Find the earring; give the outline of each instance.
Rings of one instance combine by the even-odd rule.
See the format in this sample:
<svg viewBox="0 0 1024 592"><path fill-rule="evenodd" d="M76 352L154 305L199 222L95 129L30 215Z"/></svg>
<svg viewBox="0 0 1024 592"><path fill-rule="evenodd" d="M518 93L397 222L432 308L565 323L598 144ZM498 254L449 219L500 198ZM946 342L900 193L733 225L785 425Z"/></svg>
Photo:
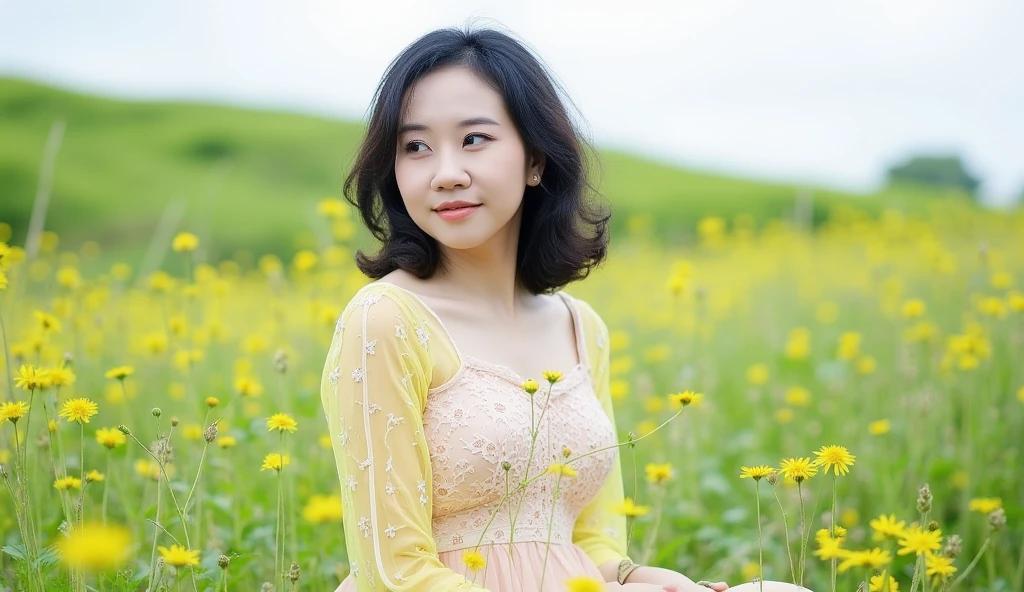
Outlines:
<svg viewBox="0 0 1024 592"><path fill-rule="evenodd" d="M534 182L538 182L540 178L539 175L535 174L533 176L533 180Z"/></svg>

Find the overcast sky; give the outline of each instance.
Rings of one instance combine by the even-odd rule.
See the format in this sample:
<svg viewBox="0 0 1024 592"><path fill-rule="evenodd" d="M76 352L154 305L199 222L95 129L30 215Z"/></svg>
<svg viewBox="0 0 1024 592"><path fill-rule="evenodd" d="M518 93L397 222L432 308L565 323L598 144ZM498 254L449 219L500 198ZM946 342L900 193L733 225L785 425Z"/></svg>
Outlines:
<svg viewBox="0 0 1024 592"><path fill-rule="evenodd" d="M385 66L405 45L432 28L476 22L509 28L536 50L564 85L589 124L589 135L601 145L619 147L698 169L867 190L880 183L886 167L913 152L955 152L964 156L971 170L984 179L983 195L1000 202L1024 190L1024 3L1020 0L867 0L631 1L610 3L554 0L501 1L309 0L177 0L173 2L0 0L0 74L25 76L78 89L130 97L192 99L281 108L354 118L363 117Z"/></svg>

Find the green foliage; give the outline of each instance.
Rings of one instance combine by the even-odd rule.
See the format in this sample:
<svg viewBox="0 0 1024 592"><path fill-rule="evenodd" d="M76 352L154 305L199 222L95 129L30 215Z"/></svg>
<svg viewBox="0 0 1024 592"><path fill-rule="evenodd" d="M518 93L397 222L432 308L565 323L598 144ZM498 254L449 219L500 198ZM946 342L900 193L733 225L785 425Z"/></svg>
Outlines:
<svg viewBox="0 0 1024 592"><path fill-rule="evenodd" d="M939 156L924 155L913 157L900 164L890 167L887 173L889 184L916 184L935 188L959 190L968 195L974 197L981 181L967 171L960 157L955 155Z"/></svg>

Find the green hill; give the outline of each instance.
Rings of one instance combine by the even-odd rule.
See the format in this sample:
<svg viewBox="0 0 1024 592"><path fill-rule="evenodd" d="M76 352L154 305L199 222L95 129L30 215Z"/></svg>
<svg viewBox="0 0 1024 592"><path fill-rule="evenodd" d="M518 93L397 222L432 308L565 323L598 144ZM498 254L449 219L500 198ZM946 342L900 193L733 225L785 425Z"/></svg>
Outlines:
<svg viewBox="0 0 1024 592"><path fill-rule="evenodd" d="M78 94L23 80L0 78L0 220L13 224L16 243L23 238L34 198L44 145L52 122L60 118L68 124L57 162L53 193L46 228L57 231L70 246L91 238L110 249L133 249L145 244L170 200L182 199L188 205L181 226L202 233L214 256L224 255L241 246L259 252L289 252L294 248L296 235L309 225L316 200L337 195L361 134L361 124L299 114L177 102L137 102ZM600 152L599 189L612 202L616 232L635 214L649 214L653 232L664 237L690 233L700 216L749 214L758 220L787 215L793 208L796 187L692 172L612 151ZM836 203L853 203L872 212L893 195L859 196L814 188L813 218L820 221Z"/></svg>

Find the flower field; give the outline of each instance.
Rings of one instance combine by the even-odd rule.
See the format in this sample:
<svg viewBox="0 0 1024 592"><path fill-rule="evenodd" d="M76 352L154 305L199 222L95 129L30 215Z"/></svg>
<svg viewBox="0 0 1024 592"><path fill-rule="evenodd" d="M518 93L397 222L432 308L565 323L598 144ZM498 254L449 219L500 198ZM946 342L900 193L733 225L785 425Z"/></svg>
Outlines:
<svg viewBox="0 0 1024 592"><path fill-rule="evenodd" d="M612 383L628 497L619 511L630 517L632 558L678 570L696 580L747 582L756 577L801 583L815 590L944 590L1023 590L1024 577L1024 214L984 212L959 201L937 201L924 215L885 210L878 217L840 206L812 232L782 220L705 218L669 246L649 238L652 219L635 215L613 239L610 261L567 292L589 301L610 327ZM15 590L332 590L347 572L339 485L320 399L321 373L336 321L352 294L367 282L352 263L358 224L349 208L333 198L319 203L313 231L319 245L284 258L259 254L206 262L203 236L182 232L166 245L161 270L148 274L108 258L97 243L65 246L56 234L42 233L36 253L9 244L14 229L0 223L0 318L3 322L0 391L0 585ZM558 478L576 474L567 461Z"/></svg>

